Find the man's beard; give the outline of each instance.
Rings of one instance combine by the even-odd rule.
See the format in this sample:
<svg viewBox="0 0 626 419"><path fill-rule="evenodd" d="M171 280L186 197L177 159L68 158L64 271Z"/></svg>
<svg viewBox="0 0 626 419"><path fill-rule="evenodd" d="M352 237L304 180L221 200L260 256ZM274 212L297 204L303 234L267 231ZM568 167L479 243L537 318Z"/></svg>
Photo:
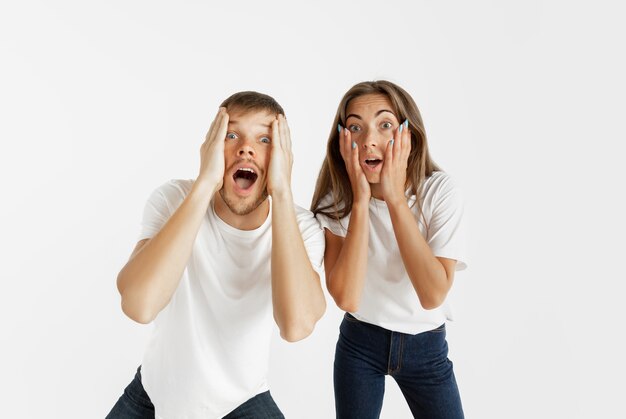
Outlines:
<svg viewBox="0 0 626 419"><path fill-rule="evenodd" d="M265 200L268 195L265 187L257 200L247 204L243 202L239 199L232 199L228 198L224 191L223 187L219 192L222 199L231 212L239 216L244 216L249 214L259 207Z"/></svg>

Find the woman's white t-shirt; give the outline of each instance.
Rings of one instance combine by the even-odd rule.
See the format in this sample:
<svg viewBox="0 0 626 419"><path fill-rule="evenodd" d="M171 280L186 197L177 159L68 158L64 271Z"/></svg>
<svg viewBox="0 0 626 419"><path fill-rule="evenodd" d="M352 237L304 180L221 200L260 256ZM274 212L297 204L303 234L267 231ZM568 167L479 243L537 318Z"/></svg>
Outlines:
<svg viewBox="0 0 626 419"><path fill-rule="evenodd" d="M369 207L369 233L368 256L366 276L358 311L351 313L357 319L394 331L410 334L415 334L434 329L453 317L447 301L438 308L430 310L423 309L403 264L387 205L384 201L372 198ZM421 201L423 217L419 216L418 204L412 205L411 209L418 223L420 230L436 257L442 257L457 260L456 271L466 269L465 242L465 234L462 220L463 216L463 205L461 197L450 176L439 170L426 179L423 187ZM348 215L339 221L321 214L316 215L323 227L337 236L346 237L350 216ZM331 202L330 194L322 200L323 206ZM415 200L415 195L408 200L410 206Z"/></svg>
<svg viewBox="0 0 626 419"><path fill-rule="evenodd" d="M155 407L156 418L169 419L221 418L249 399L268 389L267 377L270 341L274 326L272 310L270 265L272 229L270 200L270 212L265 222L257 229L248 231L239 230L227 224L217 216L211 203L197 235L191 255L178 286L171 300L155 319L153 333L143 357L142 368L142 384ZM193 180L173 180L157 188L146 203L139 240L150 238L157 234L191 189ZM322 269L324 246L323 231L311 212L296 206L297 222L313 268L319 273Z"/></svg>

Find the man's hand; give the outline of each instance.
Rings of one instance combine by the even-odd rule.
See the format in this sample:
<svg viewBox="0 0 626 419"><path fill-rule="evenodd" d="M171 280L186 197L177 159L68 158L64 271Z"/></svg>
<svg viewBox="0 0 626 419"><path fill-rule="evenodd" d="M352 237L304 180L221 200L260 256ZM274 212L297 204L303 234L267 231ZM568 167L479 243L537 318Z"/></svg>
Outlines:
<svg viewBox="0 0 626 419"><path fill-rule="evenodd" d="M200 171L196 183L206 185L214 192L222 188L225 167L224 148L224 144L228 126L229 116L225 108L220 108L207 133L205 140L200 149L201 159Z"/></svg>
<svg viewBox="0 0 626 419"><path fill-rule="evenodd" d="M291 149L291 142L290 133L286 118L282 115L278 115L276 119L272 123L272 140L270 161L268 171L267 189L269 194L274 198L277 196L282 196L291 192L291 176L293 161L293 157Z"/></svg>

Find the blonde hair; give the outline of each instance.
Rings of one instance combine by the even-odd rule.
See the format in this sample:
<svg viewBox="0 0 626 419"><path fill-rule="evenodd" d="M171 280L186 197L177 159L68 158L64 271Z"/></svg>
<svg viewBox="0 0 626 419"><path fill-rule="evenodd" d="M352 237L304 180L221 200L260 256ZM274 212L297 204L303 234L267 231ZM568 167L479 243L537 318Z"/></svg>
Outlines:
<svg viewBox="0 0 626 419"><path fill-rule="evenodd" d="M434 172L442 170L431 159L428 149L424 125L418 108L411 96L402 88L388 81L381 80L358 83L348 90L340 102L331 130L327 144L327 152L318 177L311 205L311 210L315 214L320 213L338 220L351 212L353 201L352 189L344 162L340 153L338 125L345 126L346 109L351 100L364 95L373 94L381 94L387 97L392 105L399 121L408 120L411 137L411 150L407 164L407 174L405 188L409 197L415 194L417 203L421 213L420 197L424 180ZM322 204L322 199L330 193L333 200L329 203Z"/></svg>

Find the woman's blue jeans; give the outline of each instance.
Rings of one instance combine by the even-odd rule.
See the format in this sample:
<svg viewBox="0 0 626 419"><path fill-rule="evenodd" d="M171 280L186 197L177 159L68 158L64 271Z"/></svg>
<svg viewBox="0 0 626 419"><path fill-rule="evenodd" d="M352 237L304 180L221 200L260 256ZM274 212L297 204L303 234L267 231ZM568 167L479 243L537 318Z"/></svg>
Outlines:
<svg viewBox="0 0 626 419"><path fill-rule="evenodd" d="M385 376L390 375L398 384L415 418L440 419L460 419L464 417L461 401L451 362L447 357L448 353L445 324L433 330L414 335L395 332L357 320L347 312L340 326L340 333L336 348L334 367L334 386L337 419L360 419L379 418L382 407L385 385Z"/></svg>
<svg viewBox="0 0 626 419"><path fill-rule="evenodd" d="M139 367L134 378L126 388L123 395L119 399L111 411L106 417L106 419L155 419L155 413L154 407L143 387L141 381L141 367ZM271 396L269 390L256 396L246 401L222 419L285 419L283 415Z"/></svg>

